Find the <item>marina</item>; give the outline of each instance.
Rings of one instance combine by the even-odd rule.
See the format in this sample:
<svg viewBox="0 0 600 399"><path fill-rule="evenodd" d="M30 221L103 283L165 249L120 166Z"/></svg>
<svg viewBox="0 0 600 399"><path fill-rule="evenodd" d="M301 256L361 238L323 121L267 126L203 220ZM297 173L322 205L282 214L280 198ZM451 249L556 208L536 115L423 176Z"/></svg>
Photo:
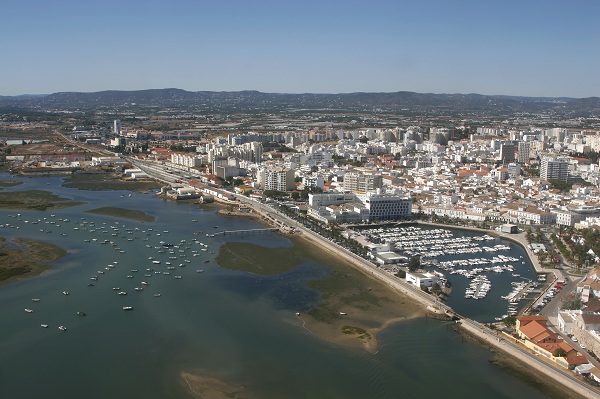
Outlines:
<svg viewBox="0 0 600 399"><path fill-rule="evenodd" d="M374 245L390 245L393 250L407 261L413 257L418 257L424 270L434 271L442 276L441 280L452 290L446 302L458 313L482 322L497 321L508 315L516 315L535 291L539 280L525 259L523 249L512 242L500 239L491 235L467 231L425 226L392 226L358 229L357 233ZM385 266L390 272L395 273L398 269L397 265ZM507 295L515 286L519 287L516 293Z"/></svg>

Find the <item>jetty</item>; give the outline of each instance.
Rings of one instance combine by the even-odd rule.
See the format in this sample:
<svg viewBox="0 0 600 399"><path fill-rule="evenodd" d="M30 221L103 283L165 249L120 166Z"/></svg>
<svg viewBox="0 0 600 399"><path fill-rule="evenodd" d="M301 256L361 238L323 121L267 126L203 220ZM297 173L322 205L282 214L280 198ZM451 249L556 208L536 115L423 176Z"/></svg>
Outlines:
<svg viewBox="0 0 600 399"><path fill-rule="evenodd" d="M262 228L260 229L248 229L232 230L228 230L217 232L214 233L215 236L220 235L238 235L261 234L265 234L269 232L274 232L279 231L279 228Z"/></svg>

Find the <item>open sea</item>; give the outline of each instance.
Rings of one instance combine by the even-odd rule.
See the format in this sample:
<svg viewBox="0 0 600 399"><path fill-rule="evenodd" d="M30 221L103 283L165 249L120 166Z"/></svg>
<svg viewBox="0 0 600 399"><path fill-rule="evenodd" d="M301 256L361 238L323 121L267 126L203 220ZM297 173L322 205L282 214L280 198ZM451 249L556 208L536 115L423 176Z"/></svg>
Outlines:
<svg viewBox="0 0 600 399"><path fill-rule="evenodd" d="M295 270L276 276L265 277L221 268L213 261L225 240L241 240L275 248L293 245L289 240L274 234L247 236L205 236L219 231L262 227L255 222L239 218L225 218L193 204L168 201L143 194L120 191L86 191L61 187L62 177L22 178L0 173L0 180L21 180L24 184L3 191L47 190L74 201L86 201L86 205L51 211L0 210L0 236L8 239L22 237L51 242L67 250L69 254L53 264L55 268L43 275L0 287L0 399L40 398L83 399L130 398L193 398L179 374L183 371L217 378L233 386L243 386L242 398L488 398L548 398L549 394L491 363L491 351L465 340L447 322L425 319L402 322L387 329L378 336L380 347L376 354L345 348L320 340L305 330L293 312L307 310L319 300L314 291L304 288L303 281L328 274L328 265L306 260ZM459 280L452 282L458 293L447 302L461 313L486 322L504 311L505 304L491 297L473 302L464 300ZM155 222L141 222L83 212L103 205L141 210L157 217ZM498 275L493 287L501 291L511 289ZM523 255L521 248L511 244L511 257ZM533 273L524 264L519 274ZM122 311L124 306L134 307L133 311Z"/></svg>

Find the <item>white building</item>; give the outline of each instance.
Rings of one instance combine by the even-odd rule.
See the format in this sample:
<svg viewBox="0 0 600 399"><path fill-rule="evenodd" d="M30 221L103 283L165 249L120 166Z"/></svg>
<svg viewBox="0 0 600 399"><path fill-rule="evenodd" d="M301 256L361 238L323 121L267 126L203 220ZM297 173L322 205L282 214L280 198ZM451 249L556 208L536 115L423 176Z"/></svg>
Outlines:
<svg viewBox="0 0 600 399"><path fill-rule="evenodd" d="M295 175L295 171L291 168L279 167L269 167L267 168L263 168L259 170L258 178L258 182L262 190L289 191L296 188L294 179Z"/></svg>
<svg viewBox="0 0 600 399"><path fill-rule="evenodd" d="M369 220L395 220L403 218L410 217L412 212L412 199L403 195L383 193L380 191L376 193L370 192L363 196L359 196L359 197L369 212Z"/></svg>
<svg viewBox="0 0 600 399"><path fill-rule="evenodd" d="M405 278L407 282L416 286L417 287L431 287L439 282L439 276L429 272L422 273L414 272L407 272Z"/></svg>

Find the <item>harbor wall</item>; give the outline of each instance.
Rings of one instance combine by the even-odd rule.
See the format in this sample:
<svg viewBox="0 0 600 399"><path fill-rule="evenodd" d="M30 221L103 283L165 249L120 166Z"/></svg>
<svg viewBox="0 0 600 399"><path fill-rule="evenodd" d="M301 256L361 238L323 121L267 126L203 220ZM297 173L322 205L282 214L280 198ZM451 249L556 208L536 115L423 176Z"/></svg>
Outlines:
<svg viewBox="0 0 600 399"><path fill-rule="evenodd" d="M575 377L569 374L570 372L562 372L551 365L547 364L536 355L523 348L519 348L517 343L498 335L493 331L484 326L479 323L464 318L459 324L461 329L480 340L486 344L499 350L507 354L525 364L530 368L559 383L565 388L570 390L583 397L592 399L600 397L600 390L591 386L587 386Z"/></svg>

